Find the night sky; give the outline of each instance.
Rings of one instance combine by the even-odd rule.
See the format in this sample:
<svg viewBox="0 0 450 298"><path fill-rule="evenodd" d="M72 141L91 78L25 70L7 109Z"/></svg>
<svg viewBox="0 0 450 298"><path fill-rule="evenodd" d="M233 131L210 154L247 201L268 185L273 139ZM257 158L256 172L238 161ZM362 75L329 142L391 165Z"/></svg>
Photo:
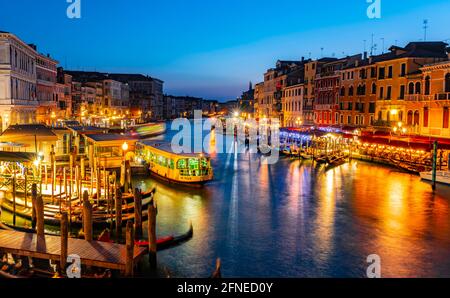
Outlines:
<svg viewBox="0 0 450 298"><path fill-rule="evenodd" d="M370 48L372 33L377 47L376 53L381 53L383 37L386 50L391 44L404 45L409 41L418 41L424 38L422 23L424 19L429 19L428 40L450 41L450 19L448 15L450 4L449 0L382 0L382 19L370 20L365 13L368 5L365 0L317 1L285 0L278 1L254 0L174 0L170 1L136 0L81 0L81 19L69 19L66 15L67 4L65 0L34 1L30 0L0 0L0 30L12 32L28 43L36 43L40 52L49 53L60 62L61 66L73 70L90 70L116 72L133 72L147 74L165 80L165 93L177 95L189 95L221 100L234 99L247 88L249 80L255 83L263 80L263 72L274 65L277 59L298 60L302 57L320 58L323 52L324 56L341 56L363 52L366 39L366 50Z"/></svg>

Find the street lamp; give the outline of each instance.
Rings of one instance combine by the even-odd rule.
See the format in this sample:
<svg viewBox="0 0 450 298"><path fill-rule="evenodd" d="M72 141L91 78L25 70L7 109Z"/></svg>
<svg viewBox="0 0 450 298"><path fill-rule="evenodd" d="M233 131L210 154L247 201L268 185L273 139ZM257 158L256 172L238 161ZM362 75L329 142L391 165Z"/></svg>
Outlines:
<svg viewBox="0 0 450 298"><path fill-rule="evenodd" d="M122 149L124 152L128 150L129 148L129 146L127 142L124 142L122 145Z"/></svg>

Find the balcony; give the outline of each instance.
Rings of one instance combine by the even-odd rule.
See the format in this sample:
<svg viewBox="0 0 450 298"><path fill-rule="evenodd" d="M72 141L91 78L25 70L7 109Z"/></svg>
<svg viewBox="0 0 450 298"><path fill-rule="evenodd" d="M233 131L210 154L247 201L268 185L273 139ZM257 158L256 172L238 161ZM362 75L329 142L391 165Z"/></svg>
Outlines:
<svg viewBox="0 0 450 298"><path fill-rule="evenodd" d="M408 101L428 101L435 100L435 97L438 97L439 94L436 94L436 96L432 95L425 95L419 94L416 94L412 95L405 95L405 100Z"/></svg>
<svg viewBox="0 0 450 298"><path fill-rule="evenodd" d="M447 93L440 93L435 95L435 99L438 100L450 100L450 92L445 92Z"/></svg>

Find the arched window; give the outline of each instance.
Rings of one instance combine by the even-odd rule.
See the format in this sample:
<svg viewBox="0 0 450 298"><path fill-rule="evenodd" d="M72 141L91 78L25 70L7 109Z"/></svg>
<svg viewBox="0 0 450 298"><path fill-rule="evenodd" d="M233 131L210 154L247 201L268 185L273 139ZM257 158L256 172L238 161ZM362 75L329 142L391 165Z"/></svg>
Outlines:
<svg viewBox="0 0 450 298"><path fill-rule="evenodd" d="M413 95L414 93L414 84L412 81L410 84L409 82L408 89L408 94Z"/></svg>
<svg viewBox="0 0 450 298"><path fill-rule="evenodd" d="M419 111L416 110L414 114L414 123L415 127L417 125L419 125L420 120L420 116Z"/></svg>
<svg viewBox="0 0 450 298"><path fill-rule="evenodd" d="M353 86L350 86L349 89L349 94L347 95L352 96L353 96L354 92L354 90Z"/></svg>
<svg viewBox="0 0 450 298"><path fill-rule="evenodd" d="M371 91L372 95L375 95L377 92L377 86L374 82L372 85L372 93Z"/></svg>
<svg viewBox="0 0 450 298"><path fill-rule="evenodd" d="M430 78L428 75L425 80L425 95L430 95L430 86L431 88L430 82Z"/></svg>
<svg viewBox="0 0 450 298"><path fill-rule="evenodd" d="M407 125L410 126L413 124L413 111L409 110L411 111L408 111L407 120Z"/></svg>
<svg viewBox="0 0 450 298"><path fill-rule="evenodd" d="M415 88L415 93L417 94L421 94L421 83L419 82L417 82Z"/></svg>
<svg viewBox="0 0 450 298"><path fill-rule="evenodd" d="M447 73L445 77L445 92L450 92L450 73Z"/></svg>
<svg viewBox="0 0 450 298"><path fill-rule="evenodd" d="M340 92L340 96L345 96L345 87L342 87Z"/></svg>

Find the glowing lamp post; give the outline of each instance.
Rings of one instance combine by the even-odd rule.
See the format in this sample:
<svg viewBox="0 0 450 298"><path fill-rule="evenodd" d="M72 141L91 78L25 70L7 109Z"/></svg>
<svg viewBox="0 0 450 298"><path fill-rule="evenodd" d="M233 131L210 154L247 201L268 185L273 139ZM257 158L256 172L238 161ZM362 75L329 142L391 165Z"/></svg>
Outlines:
<svg viewBox="0 0 450 298"><path fill-rule="evenodd" d="M122 145L123 157L125 161L126 154L127 150L128 152L129 146L127 142L124 142Z"/></svg>

